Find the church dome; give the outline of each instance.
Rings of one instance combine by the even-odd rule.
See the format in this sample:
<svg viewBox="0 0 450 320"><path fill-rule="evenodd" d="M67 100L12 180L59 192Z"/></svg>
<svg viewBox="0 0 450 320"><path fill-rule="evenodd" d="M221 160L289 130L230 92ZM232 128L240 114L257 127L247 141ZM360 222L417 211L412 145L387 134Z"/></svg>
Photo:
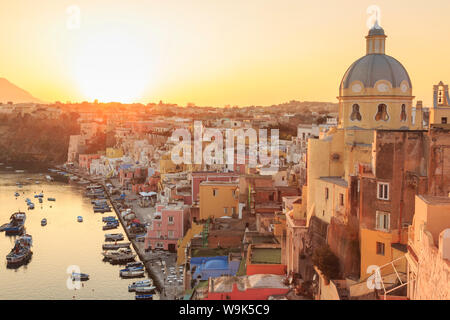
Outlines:
<svg viewBox="0 0 450 320"><path fill-rule="evenodd" d="M378 81L383 80L389 81L392 85L393 88L400 88L402 82L406 81L409 87L412 88L411 81L407 71L399 61L392 57L384 54L368 54L352 64L345 74L341 83L341 89L348 89L353 82L360 81L366 88L368 87L373 88Z"/></svg>

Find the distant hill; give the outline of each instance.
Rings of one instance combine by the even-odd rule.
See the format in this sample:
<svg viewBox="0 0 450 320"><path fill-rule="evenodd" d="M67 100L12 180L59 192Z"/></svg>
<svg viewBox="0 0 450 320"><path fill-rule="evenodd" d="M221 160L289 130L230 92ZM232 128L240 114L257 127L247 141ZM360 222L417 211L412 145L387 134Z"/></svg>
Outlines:
<svg viewBox="0 0 450 320"><path fill-rule="evenodd" d="M11 101L14 103L29 103L27 102L36 103L43 103L42 101L34 97L26 91L13 84L4 78L0 78L0 102L5 103Z"/></svg>

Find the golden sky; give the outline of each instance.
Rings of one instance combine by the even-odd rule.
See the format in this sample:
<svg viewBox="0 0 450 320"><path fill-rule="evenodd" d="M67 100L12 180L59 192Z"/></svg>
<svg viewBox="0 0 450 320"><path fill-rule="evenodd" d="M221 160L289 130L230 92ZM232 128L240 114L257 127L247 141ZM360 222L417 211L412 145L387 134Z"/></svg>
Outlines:
<svg viewBox="0 0 450 320"><path fill-rule="evenodd" d="M386 53L398 59L408 69L413 85L413 94L427 106L431 104L432 86L440 81L450 83L450 1L446 0L340 0L125 0L1 0L0 5L0 75L44 101L63 101L104 100L149 102L162 100L183 105L192 101L199 105L271 105L291 100L326 101L337 102L339 84L347 68L358 58L365 54L365 36L367 32L367 8L374 4L381 8L381 23L388 36ZM76 17L76 8L80 9L79 26Z"/></svg>

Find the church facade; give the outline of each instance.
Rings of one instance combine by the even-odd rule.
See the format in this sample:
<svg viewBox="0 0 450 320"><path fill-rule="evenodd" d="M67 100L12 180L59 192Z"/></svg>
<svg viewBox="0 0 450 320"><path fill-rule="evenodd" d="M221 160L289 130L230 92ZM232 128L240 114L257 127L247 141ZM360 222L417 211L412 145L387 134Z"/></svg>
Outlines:
<svg viewBox="0 0 450 320"><path fill-rule="evenodd" d="M287 224L287 243L304 243L300 250L302 256L323 245L328 245L339 258L342 277L361 281L368 278L375 268L389 264L407 253L408 228L413 222L415 196L422 194L446 197L450 191L450 127L440 121L438 127L430 115L430 127L427 131L423 126L422 102L418 101L414 107L413 85L406 68L396 59L386 54L386 34L376 23L366 38L366 54L351 65L341 81L339 92L339 125L319 139L309 139L307 161L307 182L303 190L302 207L307 218L308 239L290 239L289 235L295 234L293 227ZM399 262L396 268L406 274L406 262ZM288 271L297 272L301 267L291 266ZM393 268L385 267L383 273L393 273ZM444 87L442 103L448 102ZM439 114L434 117L440 119L446 116Z"/></svg>

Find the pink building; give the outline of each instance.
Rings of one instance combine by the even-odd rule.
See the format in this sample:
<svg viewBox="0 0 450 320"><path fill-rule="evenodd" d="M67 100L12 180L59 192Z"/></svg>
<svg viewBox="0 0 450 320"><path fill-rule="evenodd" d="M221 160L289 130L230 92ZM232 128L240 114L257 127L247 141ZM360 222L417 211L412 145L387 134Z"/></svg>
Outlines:
<svg viewBox="0 0 450 320"><path fill-rule="evenodd" d="M178 240L182 239L185 233L188 229L188 221L189 217L188 215L189 209L187 206L171 205L166 206L164 205L157 205L156 208L155 218L153 219L152 224L148 229L144 247L153 249L157 248L174 252L176 252Z"/></svg>
<svg viewBox="0 0 450 320"><path fill-rule="evenodd" d="M79 167L83 169L88 171L90 170L90 166L92 162L93 159L99 159L101 155L97 154L80 154L79 157Z"/></svg>

